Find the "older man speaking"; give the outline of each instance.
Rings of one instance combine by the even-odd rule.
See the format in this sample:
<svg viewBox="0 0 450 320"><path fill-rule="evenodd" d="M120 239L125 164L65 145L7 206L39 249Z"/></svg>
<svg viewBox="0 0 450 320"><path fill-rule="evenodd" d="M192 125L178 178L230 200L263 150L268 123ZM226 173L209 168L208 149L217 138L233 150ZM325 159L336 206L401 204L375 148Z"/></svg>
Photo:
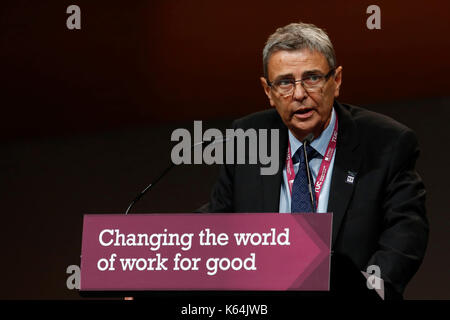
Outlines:
<svg viewBox="0 0 450 320"><path fill-rule="evenodd" d="M264 75L260 80L270 104L274 108L249 115L233 122L233 128L278 129L280 165L275 175L261 175L259 165L239 164L226 164L222 166L219 178L212 191L209 207L209 212L333 212L332 257L345 257L357 269L364 271L370 266L378 266L386 291L386 298L401 297L407 284L418 269L424 256L428 238L428 224L425 214L425 189L421 179L415 169L415 163L419 155L417 138L412 130L388 117L355 106L339 103L336 99L339 95L343 79L343 68L337 64L333 46L327 34L321 29L311 24L293 23L278 29L269 37L263 50L263 65Z"/></svg>

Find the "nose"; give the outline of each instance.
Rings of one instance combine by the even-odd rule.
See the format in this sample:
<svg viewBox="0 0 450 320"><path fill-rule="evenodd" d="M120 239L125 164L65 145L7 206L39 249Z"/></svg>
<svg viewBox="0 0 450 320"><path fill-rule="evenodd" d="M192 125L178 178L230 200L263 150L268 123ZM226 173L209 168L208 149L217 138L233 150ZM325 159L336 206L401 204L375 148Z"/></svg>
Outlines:
<svg viewBox="0 0 450 320"><path fill-rule="evenodd" d="M296 82L295 85L294 90L292 94L293 99L301 101L305 99L308 95L307 91L305 89L300 81L298 82Z"/></svg>

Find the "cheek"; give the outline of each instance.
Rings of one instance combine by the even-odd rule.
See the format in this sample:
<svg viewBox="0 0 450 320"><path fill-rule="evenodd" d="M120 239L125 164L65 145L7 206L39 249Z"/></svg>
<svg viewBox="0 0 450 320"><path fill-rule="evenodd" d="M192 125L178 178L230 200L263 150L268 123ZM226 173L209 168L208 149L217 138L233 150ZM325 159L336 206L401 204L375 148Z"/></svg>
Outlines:
<svg viewBox="0 0 450 320"><path fill-rule="evenodd" d="M283 105L279 105L279 103L276 108L278 113L279 114L283 121L286 125L292 121L292 116L287 107Z"/></svg>
<svg viewBox="0 0 450 320"><path fill-rule="evenodd" d="M277 110L279 114L286 114L288 109L286 104L281 100L277 99L273 99L273 105Z"/></svg>
<svg viewBox="0 0 450 320"><path fill-rule="evenodd" d="M320 100L320 113L323 114L328 114L330 110L332 107L334 100L334 88L327 88L330 89L326 91L322 96Z"/></svg>

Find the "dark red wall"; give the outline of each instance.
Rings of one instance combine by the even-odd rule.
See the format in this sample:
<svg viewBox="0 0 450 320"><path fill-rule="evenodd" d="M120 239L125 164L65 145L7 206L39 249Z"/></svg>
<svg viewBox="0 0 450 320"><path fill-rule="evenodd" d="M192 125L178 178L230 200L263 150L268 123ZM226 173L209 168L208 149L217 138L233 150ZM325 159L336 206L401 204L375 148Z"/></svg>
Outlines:
<svg viewBox="0 0 450 320"><path fill-rule="evenodd" d="M298 21L310 22L326 29L334 43L338 61L345 68L341 101L365 106L393 117L417 131L422 151L417 167L427 187L427 211L431 226L430 241L425 262L405 292L407 298L450 298L450 252L448 206L448 151L450 107L449 21L450 2L433 0L361 1L189 0L122 1L90 0L1 0L0 9L0 198L2 216L0 273L3 277L0 299L79 299L77 292L68 290L65 283L67 266L80 263L82 219L84 213L122 213L131 199L162 171L169 159L171 131L180 127L192 128L192 120L203 120L210 126L220 127L229 124L230 119L269 107L259 82L262 72L261 53L265 40L277 27ZM135 208L136 212L188 212L206 202L217 170L215 166L186 166L175 169ZM81 6L82 29L74 32L66 28L66 7L72 4ZM366 25L366 7L377 3L381 8L381 30L367 30Z"/></svg>
<svg viewBox="0 0 450 320"><path fill-rule="evenodd" d="M186 120L236 117L268 106L258 80L262 72L261 53L265 40L279 26L298 21L310 22L326 29L334 43L339 63L344 66L344 82L341 100L357 104L448 95L450 91L447 78L450 68L448 56L450 25L446 16L450 10L450 2L432 0L424 1L260 1L98 1L16 1L2 1L0 33L2 112L0 122L1 138L69 133L142 124L163 123ZM74 32L66 28L66 7L73 2L81 7L82 29ZM381 30L367 30L366 25L366 7L377 3L381 8Z"/></svg>

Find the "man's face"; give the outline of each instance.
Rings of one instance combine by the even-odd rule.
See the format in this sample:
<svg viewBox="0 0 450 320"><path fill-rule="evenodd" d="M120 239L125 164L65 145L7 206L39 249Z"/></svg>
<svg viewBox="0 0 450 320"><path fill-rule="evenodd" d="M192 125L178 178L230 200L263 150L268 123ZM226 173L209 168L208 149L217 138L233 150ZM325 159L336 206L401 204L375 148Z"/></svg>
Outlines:
<svg viewBox="0 0 450 320"><path fill-rule="evenodd" d="M283 121L297 139L302 140L309 134L313 133L314 137L318 137L323 130L327 127L331 118L331 112L334 98L338 96L342 78L342 67L338 67L334 75L329 78L325 83L322 89L317 92L306 92L300 82L297 82L293 93L288 96L282 96L272 88L268 86L267 82L265 78L261 78L261 82L272 106L276 108ZM304 49L293 51L278 51L272 54L268 62L268 80L273 83L274 81L282 79L292 79L299 80L310 74L326 75L330 70L327 60L320 52Z"/></svg>

